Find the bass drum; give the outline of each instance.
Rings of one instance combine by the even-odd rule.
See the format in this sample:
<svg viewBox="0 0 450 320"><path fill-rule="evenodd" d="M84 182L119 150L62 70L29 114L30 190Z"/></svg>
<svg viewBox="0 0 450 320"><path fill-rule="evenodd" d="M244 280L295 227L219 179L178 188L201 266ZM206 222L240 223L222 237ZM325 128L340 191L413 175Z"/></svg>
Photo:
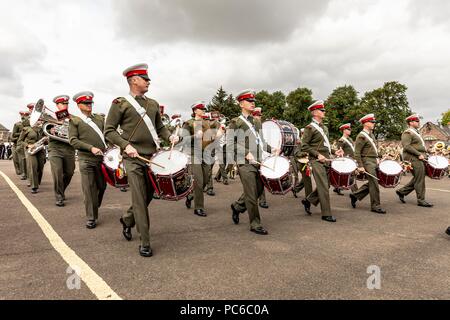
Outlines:
<svg viewBox="0 0 450 320"><path fill-rule="evenodd" d="M271 148L274 148L282 150L280 154L288 157L293 155L294 149L296 145L296 140L297 136L294 125L286 121L276 120L270 120L262 123L262 128L263 138Z"/></svg>

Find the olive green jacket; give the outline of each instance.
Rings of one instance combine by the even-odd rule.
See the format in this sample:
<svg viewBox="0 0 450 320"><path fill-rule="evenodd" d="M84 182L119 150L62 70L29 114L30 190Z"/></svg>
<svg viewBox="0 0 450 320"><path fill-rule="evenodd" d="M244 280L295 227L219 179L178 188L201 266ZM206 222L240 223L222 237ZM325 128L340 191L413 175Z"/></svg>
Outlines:
<svg viewBox="0 0 450 320"><path fill-rule="evenodd" d="M357 137L355 143L355 150L354 157L357 162L359 167L364 167L363 162L364 158L373 158L375 159L379 157L379 156L376 149L375 150L372 144L366 137L362 132L360 132ZM370 136L375 144L376 147L377 145L377 141L373 133L372 133L368 136Z"/></svg>
<svg viewBox="0 0 450 320"><path fill-rule="evenodd" d="M331 157L330 150L325 145L325 140L320 132L310 124L305 127L305 128L301 144L301 152L306 153L312 158L318 158L319 154L320 154L327 158ZM323 130L326 136L329 137L328 128L321 123L319 125ZM332 154L335 150L331 150Z"/></svg>
<svg viewBox="0 0 450 320"><path fill-rule="evenodd" d="M119 97L113 101L107 117L105 128L105 136L108 141L118 146L124 150L129 143L135 148L140 155L149 156L157 151L156 145L150 132L145 123L132 105L124 97ZM157 133L160 139L169 140L170 132L164 125L161 119L159 104L154 100L144 96L135 98L139 105L145 109L148 116L152 122ZM119 125L123 132L121 135L116 131Z"/></svg>
<svg viewBox="0 0 450 320"><path fill-rule="evenodd" d="M416 135L408 130L405 130L402 135L401 140L403 148L403 159L406 161L418 160L419 156L426 153L426 147L422 143L421 139ZM420 136L420 134L416 129L411 129L416 131Z"/></svg>
<svg viewBox="0 0 450 320"><path fill-rule="evenodd" d="M354 157L354 152L350 145L345 141L343 137L342 137L338 140L337 144L337 148L340 149L341 147L344 152L344 156L347 156ZM348 137L347 140L348 141L354 146L354 142L351 137Z"/></svg>
<svg viewBox="0 0 450 320"><path fill-rule="evenodd" d="M72 115L69 124L69 137L70 145L77 150L80 159L88 160L101 161L103 157L94 155L91 151L92 147L100 149L104 151L106 149L103 142L95 130L87 124L79 117ZM103 133L104 127L104 123L105 119L102 115L92 114L91 117L93 121L99 128Z"/></svg>

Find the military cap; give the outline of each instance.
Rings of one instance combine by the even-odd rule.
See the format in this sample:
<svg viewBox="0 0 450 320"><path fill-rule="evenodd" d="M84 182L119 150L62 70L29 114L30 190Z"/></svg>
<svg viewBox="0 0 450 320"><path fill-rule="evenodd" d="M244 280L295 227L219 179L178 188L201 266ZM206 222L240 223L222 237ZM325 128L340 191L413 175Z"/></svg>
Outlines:
<svg viewBox="0 0 450 320"><path fill-rule="evenodd" d="M304 134L305 128L301 128L300 131L303 135L303 132Z"/></svg>
<svg viewBox="0 0 450 320"><path fill-rule="evenodd" d="M346 130L346 129L350 130L351 129L351 125L352 124L348 123L346 124L345 124L339 127L339 130L342 131Z"/></svg>
<svg viewBox="0 0 450 320"><path fill-rule="evenodd" d="M176 119L181 118L181 114L176 114L172 115L171 119Z"/></svg>
<svg viewBox="0 0 450 320"><path fill-rule="evenodd" d="M21 111L18 113L22 116L28 116L31 114L27 111Z"/></svg>
<svg viewBox="0 0 450 320"><path fill-rule="evenodd" d="M144 79L146 80L150 80L149 76L148 75L148 65L144 63L145 64L139 64L132 66L128 68L123 71L123 77L124 75L127 79L134 76L139 76Z"/></svg>
<svg viewBox="0 0 450 320"><path fill-rule="evenodd" d="M308 107L308 110L311 112L315 110L323 110L325 109L324 102L321 100L319 100L315 102Z"/></svg>
<svg viewBox="0 0 450 320"><path fill-rule="evenodd" d="M206 106L204 101L199 101L191 105L192 112L193 111L196 109L199 109L206 110Z"/></svg>
<svg viewBox="0 0 450 320"><path fill-rule="evenodd" d="M34 109L35 103L29 103L27 106L27 107L30 111L30 112Z"/></svg>
<svg viewBox="0 0 450 320"><path fill-rule="evenodd" d="M262 114L262 108L260 107L256 107L253 111L252 115L255 116L261 116Z"/></svg>
<svg viewBox="0 0 450 320"><path fill-rule="evenodd" d="M374 114L367 114L358 121L362 124L369 122L376 122L376 118Z"/></svg>
<svg viewBox="0 0 450 320"><path fill-rule="evenodd" d="M412 115L406 118L406 122L420 122L420 118L419 115L415 114Z"/></svg>
<svg viewBox="0 0 450 320"><path fill-rule="evenodd" d="M81 92L80 92L75 95L74 94L73 101L74 101L78 104L82 103L84 104L89 103L93 103L93 99L94 95L92 92L88 91L83 91Z"/></svg>
<svg viewBox="0 0 450 320"><path fill-rule="evenodd" d="M56 96L53 100L53 101L55 104L62 103L66 104L67 103L68 105L70 98L68 95L58 95L60 96Z"/></svg>
<svg viewBox="0 0 450 320"><path fill-rule="evenodd" d="M256 94L254 90L252 89L247 89L242 91L237 95L236 100L239 102L245 100L254 102L256 99Z"/></svg>

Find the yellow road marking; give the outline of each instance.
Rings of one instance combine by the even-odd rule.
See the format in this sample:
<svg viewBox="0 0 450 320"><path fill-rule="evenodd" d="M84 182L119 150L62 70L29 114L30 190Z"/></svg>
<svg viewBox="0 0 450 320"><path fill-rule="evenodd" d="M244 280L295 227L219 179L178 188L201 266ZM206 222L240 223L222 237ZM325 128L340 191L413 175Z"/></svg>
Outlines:
<svg viewBox="0 0 450 320"><path fill-rule="evenodd" d="M95 296L101 300L122 300L108 285L103 279L90 268L88 264L83 261L63 240L46 220L38 210L26 197L10 179L7 175L0 171L0 174L5 180L18 197L37 223L53 247L74 270L76 266L80 271L80 277Z"/></svg>

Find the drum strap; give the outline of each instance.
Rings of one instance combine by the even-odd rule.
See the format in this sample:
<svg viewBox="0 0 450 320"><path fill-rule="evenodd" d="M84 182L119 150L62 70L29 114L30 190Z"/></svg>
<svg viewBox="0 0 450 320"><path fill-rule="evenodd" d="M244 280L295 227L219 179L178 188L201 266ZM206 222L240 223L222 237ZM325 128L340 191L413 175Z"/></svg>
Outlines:
<svg viewBox="0 0 450 320"><path fill-rule="evenodd" d="M344 141L345 142L350 146L353 151L354 152L355 152L355 148L354 146L347 138L343 137L342 138Z"/></svg>
<svg viewBox="0 0 450 320"><path fill-rule="evenodd" d="M256 140L256 142L263 153L263 151L262 140L260 136L256 131L253 125L242 115L241 114L240 119L244 121L251 131L254 136L255 136Z"/></svg>
<svg viewBox="0 0 450 320"><path fill-rule="evenodd" d="M415 130L410 128L411 129L406 130L412 133L418 137L421 141L422 144L425 149L426 149L424 140L423 139L421 135Z"/></svg>
<svg viewBox="0 0 450 320"><path fill-rule="evenodd" d="M128 94L125 98L135 109L138 114L139 114L146 125L154 141L157 148L158 149L160 149L160 140L157 134L154 126L151 120L148 116L146 110L140 106L138 102L135 99L135 98Z"/></svg>
<svg viewBox="0 0 450 320"><path fill-rule="evenodd" d="M313 122L311 122L311 125L323 136L324 146L328 148L330 155L331 153L331 144L330 146L329 140L324 131L317 123Z"/></svg>
<svg viewBox="0 0 450 320"><path fill-rule="evenodd" d="M361 131L361 135L362 133L369 141L372 145L378 157L378 150L375 143L368 133L364 131Z"/></svg>
<svg viewBox="0 0 450 320"><path fill-rule="evenodd" d="M107 145L105 141L104 136L101 130L100 129L91 118L86 116L87 115L82 114L81 116L80 114L80 118L96 132L101 139L105 147L107 147Z"/></svg>

